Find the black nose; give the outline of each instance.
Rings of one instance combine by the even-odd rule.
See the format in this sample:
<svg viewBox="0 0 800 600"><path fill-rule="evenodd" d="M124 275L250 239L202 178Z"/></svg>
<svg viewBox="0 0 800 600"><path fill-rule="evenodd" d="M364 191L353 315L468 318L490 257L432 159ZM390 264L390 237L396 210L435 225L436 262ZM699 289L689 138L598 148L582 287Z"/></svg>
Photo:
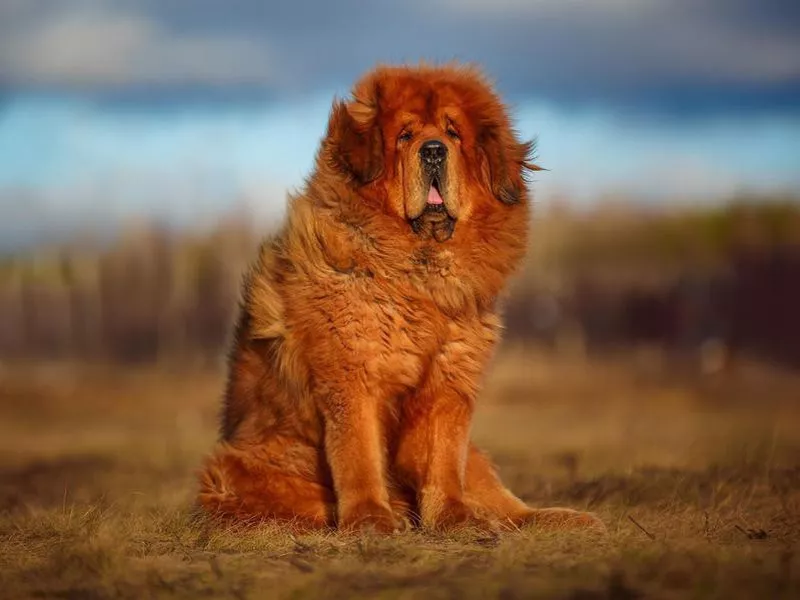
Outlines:
<svg viewBox="0 0 800 600"><path fill-rule="evenodd" d="M419 151L420 157L423 163L427 167L438 167L445 159L447 155L447 148L444 143L438 140L430 140L423 143Z"/></svg>

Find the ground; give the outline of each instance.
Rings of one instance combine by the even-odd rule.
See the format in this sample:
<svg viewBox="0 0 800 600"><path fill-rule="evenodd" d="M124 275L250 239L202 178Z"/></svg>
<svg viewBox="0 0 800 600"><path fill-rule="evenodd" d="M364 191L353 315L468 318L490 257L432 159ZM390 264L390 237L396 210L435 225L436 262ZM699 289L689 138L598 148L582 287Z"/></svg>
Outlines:
<svg viewBox="0 0 800 600"><path fill-rule="evenodd" d="M494 537L465 532L447 537L412 532L387 538L332 534L300 535L269 525L252 531L214 529L193 514L194 472L214 441L223 373L168 365L134 369L62 364L5 364L0 371L0 576L2 597L104 598L108 597L447 598L763 598L800 597L800 377L758 364L742 363L731 373L700 377L664 364L655 355L587 360L557 358L519 349L507 349L496 361L476 418L473 437L494 456L508 485L536 506L565 505L594 511L608 524L608 536L526 530Z"/></svg>

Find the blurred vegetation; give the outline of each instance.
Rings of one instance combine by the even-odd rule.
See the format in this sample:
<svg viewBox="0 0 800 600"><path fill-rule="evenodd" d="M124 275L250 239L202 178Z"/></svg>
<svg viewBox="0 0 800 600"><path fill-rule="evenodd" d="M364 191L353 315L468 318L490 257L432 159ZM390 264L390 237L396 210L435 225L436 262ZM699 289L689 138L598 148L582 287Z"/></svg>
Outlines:
<svg viewBox="0 0 800 600"><path fill-rule="evenodd" d="M0 357L51 359L72 357L105 361L151 361L171 357L215 360L224 345L237 302L241 274L252 257L260 235L243 219L222 221L211 231L178 233L156 225L127 229L114 243L88 245L79 241L6 257L0 263Z"/></svg>
<svg viewBox="0 0 800 600"><path fill-rule="evenodd" d="M531 251L508 308L509 335L561 347L565 332L580 336L582 347L605 349L644 341L672 348L694 349L710 338L721 338L726 345L788 363L800 362L800 326L796 315L800 300L800 198L788 197L740 197L719 205L651 207L621 202L606 202L583 211L566 203L554 203L535 214ZM240 278L263 234L243 217L222 220L214 229L202 232L176 232L156 225L132 227L108 244L79 241L46 247L0 258L0 358L77 358L104 361L145 362L170 358L216 360L223 352L235 310Z"/></svg>
<svg viewBox="0 0 800 600"><path fill-rule="evenodd" d="M687 270L706 272L730 266L733 256L744 253L760 253L778 250L794 251L800 244L800 197L736 197L724 204L705 206L654 207L650 208L621 203L606 203L590 210L580 211L565 203L555 205L537 219L531 256L536 272L554 277L573 277L579 273L615 274L660 283Z"/></svg>

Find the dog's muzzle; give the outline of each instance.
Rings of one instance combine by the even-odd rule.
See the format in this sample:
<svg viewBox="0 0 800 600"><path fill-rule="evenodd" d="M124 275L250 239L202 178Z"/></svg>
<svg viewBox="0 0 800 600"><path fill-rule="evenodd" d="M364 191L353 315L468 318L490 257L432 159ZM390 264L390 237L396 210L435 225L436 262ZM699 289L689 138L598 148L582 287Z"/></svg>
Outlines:
<svg viewBox="0 0 800 600"><path fill-rule="evenodd" d="M427 198L425 207L421 215L411 221L412 228L417 234L433 238L440 242L445 241L451 237L455 224L455 219L448 213L442 193L444 179L446 171L447 147L444 143L438 140L429 140L422 144L419 153L422 169L428 184Z"/></svg>

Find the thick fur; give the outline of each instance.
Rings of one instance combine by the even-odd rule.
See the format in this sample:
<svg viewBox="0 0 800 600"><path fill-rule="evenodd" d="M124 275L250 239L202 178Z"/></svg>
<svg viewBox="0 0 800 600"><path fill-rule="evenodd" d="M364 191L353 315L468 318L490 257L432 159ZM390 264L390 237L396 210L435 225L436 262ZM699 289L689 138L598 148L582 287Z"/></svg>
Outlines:
<svg viewBox="0 0 800 600"><path fill-rule="evenodd" d="M503 104L478 71L468 66L379 67L358 82L349 101L334 103L327 132L304 191L290 199L288 217L280 233L264 243L244 286L242 309L231 354L221 440L202 471L199 501L209 513L237 521L275 519L308 528L335 527L389 532L411 524L438 530L468 525L491 529L503 524L597 525L594 516L565 509L531 509L503 486L489 460L469 442L471 420L481 380L502 331L497 306L507 280L521 260L527 244L529 202L523 172L538 168L530 162L532 145L518 141ZM429 183L420 160L420 145L435 138L449 151L439 184L446 211L426 211Z"/></svg>

